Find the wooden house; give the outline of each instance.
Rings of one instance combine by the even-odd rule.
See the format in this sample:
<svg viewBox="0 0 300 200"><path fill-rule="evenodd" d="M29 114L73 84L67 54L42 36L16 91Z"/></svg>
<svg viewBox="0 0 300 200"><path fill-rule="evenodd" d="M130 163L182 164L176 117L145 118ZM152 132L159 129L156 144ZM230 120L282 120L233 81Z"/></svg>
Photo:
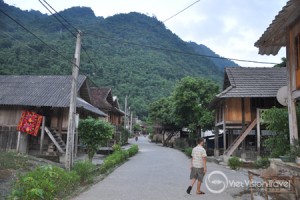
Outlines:
<svg viewBox="0 0 300 200"><path fill-rule="evenodd" d="M120 108L119 105L118 99L117 97L112 95L112 90L111 88L99 87L92 87L91 89L92 103L94 106L100 109L105 112L107 116L106 120L112 124L116 126L118 126L122 124L122 119L125 114Z"/></svg>
<svg viewBox="0 0 300 200"><path fill-rule="evenodd" d="M24 75L20 76L8 75L0 75L0 149L5 150L17 149L17 132L16 127L24 110L31 111L43 116L43 127L41 133L36 137L23 133L21 134L20 151L25 152L31 151L34 152L40 150L41 153L48 148L49 144L55 145L57 150L61 153L65 153L65 144L68 126L68 117L72 76L38 76ZM97 118L102 118L106 117L106 114L97 108L91 105L90 91L86 76L78 75L77 113L81 119L90 116Z"/></svg>
<svg viewBox="0 0 300 200"><path fill-rule="evenodd" d="M215 100L213 101L212 106L215 110L215 123L217 133L219 129L223 129L223 141L224 155L231 156L240 145L242 142L242 149L252 151L250 152L260 151L260 146L261 130L253 131L259 120L260 110L270 108L276 106L280 106L277 101L276 96L278 89L286 84L287 77L286 76L286 68L253 68L234 67L225 69L223 91L217 95ZM218 137L215 137L215 148L217 148L219 143Z"/></svg>
<svg viewBox="0 0 300 200"><path fill-rule="evenodd" d="M288 89L288 93L287 97L288 101L289 119L290 139L291 145L294 139L298 139L299 135L297 127L296 106L296 102L300 97L300 0L289 0L272 22L263 34L255 44L255 46L259 48L259 54L264 55L277 55L281 47L286 47L287 68L288 80L286 84Z"/></svg>

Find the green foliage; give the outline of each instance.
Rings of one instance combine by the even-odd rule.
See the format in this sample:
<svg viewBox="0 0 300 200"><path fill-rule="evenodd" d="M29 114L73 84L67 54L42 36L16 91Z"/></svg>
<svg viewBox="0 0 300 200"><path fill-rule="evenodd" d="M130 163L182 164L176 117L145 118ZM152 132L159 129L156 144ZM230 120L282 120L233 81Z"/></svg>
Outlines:
<svg viewBox="0 0 300 200"><path fill-rule="evenodd" d="M78 185L79 181L79 176L74 172L68 172L61 168L54 166L48 165L46 166L42 166L38 167L32 171L24 175L21 175L15 183L12 190L11 199L34 200L41 200L39 199L52 200L58 198L63 197L67 195Z"/></svg>
<svg viewBox="0 0 300 200"><path fill-rule="evenodd" d="M184 149L184 153L189 157L191 157L192 152L193 148L192 147L188 147Z"/></svg>
<svg viewBox="0 0 300 200"><path fill-rule="evenodd" d="M290 151L289 155L292 160L294 160L297 158L295 157L300 157L300 140L294 140L293 145L291 145L290 150Z"/></svg>
<svg viewBox="0 0 300 200"><path fill-rule="evenodd" d="M11 152L4 152L0 151L0 170L9 169L26 169L31 165L26 161L28 161L28 157L24 155L19 155L15 153Z"/></svg>
<svg viewBox="0 0 300 200"><path fill-rule="evenodd" d="M138 153L139 150L138 145L135 144L133 145L127 150L129 154L129 157L131 157Z"/></svg>
<svg viewBox="0 0 300 200"><path fill-rule="evenodd" d="M207 50L203 50L196 44L190 46L169 30L160 22L156 18L137 13L121 14L106 18L96 17L91 9L76 7L60 12L64 17L86 34L83 37L83 44L92 60L95 66L89 61L87 54L82 53L80 66L82 74L88 75L97 84L114 88L114 94L120 97L120 102L123 106L123 98L128 94L130 107L141 117L147 116L148 104L170 94L176 81L186 76L200 76L212 79L220 84L222 79L224 65L218 66L214 63L215 59L163 51L147 47L147 45L162 47L179 51L209 55L214 52ZM71 74L69 59L65 60L54 52L25 32L7 17L1 17L0 22L0 74L31 74L46 75ZM53 16L48 16L36 11L23 11L1 2L1 8L33 32L68 58L72 57L74 53L75 39ZM123 41L129 41L141 44L141 46L133 45L129 43L117 42L121 37Z"/></svg>
<svg viewBox="0 0 300 200"><path fill-rule="evenodd" d="M230 158L229 157L228 164L229 165L231 169L235 170L240 168L242 165L242 161L237 157L234 156Z"/></svg>
<svg viewBox="0 0 300 200"><path fill-rule="evenodd" d="M82 120L80 120L79 125L78 132L79 130L79 135L81 142L87 146L87 150L89 159L91 160L100 145L105 145L108 140L112 138L114 130L112 126L107 122L89 117L89 118Z"/></svg>
<svg viewBox="0 0 300 200"><path fill-rule="evenodd" d="M128 139L130 135L130 133L128 129L124 129L123 125L121 128L121 144L123 145L128 144Z"/></svg>
<svg viewBox="0 0 300 200"><path fill-rule="evenodd" d="M135 124L133 127L134 132L137 132L142 130L142 128L140 124Z"/></svg>
<svg viewBox="0 0 300 200"><path fill-rule="evenodd" d="M165 97L158 100L150 104L149 109L149 118L155 125L155 123L159 123L163 128L164 130L173 131L180 130L180 128L178 125L177 120L175 116L175 107L174 100L172 96L168 96L170 97Z"/></svg>
<svg viewBox="0 0 300 200"><path fill-rule="evenodd" d="M196 131L197 128L202 129L210 129L213 127L214 117L213 113L209 109L208 111L208 106L219 90L219 86L207 79L190 77L185 77L179 81L176 85L174 92L175 114L180 123L181 127L189 127L192 131Z"/></svg>
<svg viewBox="0 0 300 200"><path fill-rule="evenodd" d="M80 182L83 183L88 182L86 183L91 183L93 180L93 172L95 171L96 167L96 166L89 161L77 161L79 162L75 162L72 169L73 170L78 174L80 178Z"/></svg>
<svg viewBox="0 0 300 200"><path fill-rule="evenodd" d="M290 151L289 130L288 113L288 109L286 108L274 108L266 110L262 113L263 123L267 124L267 129L273 132L275 134L271 137L269 137L265 140L264 144L266 147L271 153L270 157L277 157L285 155ZM300 109L298 106L297 109L297 116L299 120L300 114ZM299 123L298 122L298 128L300 128Z"/></svg>
<svg viewBox="0 0 300 200"><path fill-rule="evenodd" d="M112 147L113 152L120 151L121 151L121 146L118 144L114 144Z"/></svg>
<svg viewBox="0 0 300 200"><path fill-rule="evenodd" d="M134 155L138 152L138 147L137 145L133 145L127 150L122 150L113 152L112 154L105 158L105 159L102 165L101 163L100 169L100 173L105 173L110 169L122 163L128 159L128 158L133 156Z"/></svg>
<svg viewBox="0 0 300 200"><path fill-rule="evenodd" d="M254 162L254 167L258 169L261 168L263 168L264 169L269 167L270 166L270 162L268 158L260 158Z"/></svg>

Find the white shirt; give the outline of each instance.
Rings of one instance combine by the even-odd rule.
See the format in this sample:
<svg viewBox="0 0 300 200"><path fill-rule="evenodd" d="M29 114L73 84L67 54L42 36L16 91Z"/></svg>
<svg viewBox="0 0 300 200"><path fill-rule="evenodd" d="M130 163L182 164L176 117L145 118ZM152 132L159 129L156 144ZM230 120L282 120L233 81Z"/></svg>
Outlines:
<svg viewBox="0 0 300 200"><path fill-rule="evenodd" d="M206 151L205 150L202 146L198 145L192 150L193 164L192 162L193 166L191 167L199 168L203 168L204 166L203 161L203 157L207 157Z"/></svg>

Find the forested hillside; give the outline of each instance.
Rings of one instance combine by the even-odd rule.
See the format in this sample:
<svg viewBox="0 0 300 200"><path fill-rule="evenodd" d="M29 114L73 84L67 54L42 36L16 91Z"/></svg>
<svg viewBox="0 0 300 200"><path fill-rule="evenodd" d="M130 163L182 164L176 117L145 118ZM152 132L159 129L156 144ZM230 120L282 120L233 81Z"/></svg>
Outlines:
<svg viewBox="0 0 300 200"><path fill-rule="evenodd" d="M81 58L80 73L87 75L98 85L112 87L114 95L118 95L121 103L127 94L130 106L140 117L146 116L148 104L161 97L170 95L176 81L186 76L200 76L212 79L218 83L222 83L223 69L226 65L232 66L236 64L222 60L220 62L204 57L193 55L197 53L207 55L208 51L205 46L188 43L182 40L168 29L154 17L150 17L141 13L118 14L107 18L97 17L90 8L82 7L75 7L59 13L68 21L83 32L82 40L83 48ZM0 74L71 74L71 61L74 53L76 38L59 22L52 16L42 14L36 11L24 11L6 4L0 0L0 8L14 18L52 47L65 56L62 57L28 33L5 15L0 12ZM74 34L77 34L72 27L65 23Z"/></svg>

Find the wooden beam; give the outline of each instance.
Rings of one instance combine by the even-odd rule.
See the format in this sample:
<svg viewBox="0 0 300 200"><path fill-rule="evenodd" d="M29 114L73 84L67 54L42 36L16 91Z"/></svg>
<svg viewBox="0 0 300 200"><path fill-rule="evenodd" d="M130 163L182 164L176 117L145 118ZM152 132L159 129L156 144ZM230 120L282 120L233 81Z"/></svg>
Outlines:
<svg viewBox="0 0 300 200"><path fill-rule="evenodd" d="M18 133L17 145L16 149L17 153L19 153L20 147L21 133L19 130Z"/></svg>
<svg viewBox="0 0 300 200"><path fill-rule="evenodd" d="M257 117L256 115L257 121L257 152L258 156L260 156L261 144L261 136L260 121L260 109L257 109Z"/></svg>
<svg viewBox="0 0 300 200"><path fill-rule="evenodd" d="M239 133L242 134L243 129L244 131L245 123L245 99L243 98L241 98L241 105L242 119L242 131ZM245 151L246 147L246 143L244 139L242 142L242 151Z"/></svg>
<svg viewBox="0 0 300 200"><path fill-rule="evenodd" d="M43 147L44 140L45 130L45 116L43 116L42 123L41 131L40 144L40 155L42 155Z"/></svg>
<svg viewBox="0 0 300 200"><path fill-rule="evenodd" d="M296 71L296 63L295 54L294 37L291 31L289 30L288 30L286 35L287 45L286 51L287 55L287 75L288 81L287 85L288 91L288 110L289 116L288 114L289 120L290 144L292 145L294 142L294 140L298 140L298 134L297 121L296 110L295 101L293 97L292 96L293 92L296 88L296 75L295 77Z"/></svg>
<svg viewBox="0 0 300 200"><path fill-rule="evenodd" d="M226 149L226 145L227 147L226 142L226 128L225 113L226 109L224 108L226 107L224 104L223 111L223 117L224 121L223 126L223 148L225 153Z"/></svg>

